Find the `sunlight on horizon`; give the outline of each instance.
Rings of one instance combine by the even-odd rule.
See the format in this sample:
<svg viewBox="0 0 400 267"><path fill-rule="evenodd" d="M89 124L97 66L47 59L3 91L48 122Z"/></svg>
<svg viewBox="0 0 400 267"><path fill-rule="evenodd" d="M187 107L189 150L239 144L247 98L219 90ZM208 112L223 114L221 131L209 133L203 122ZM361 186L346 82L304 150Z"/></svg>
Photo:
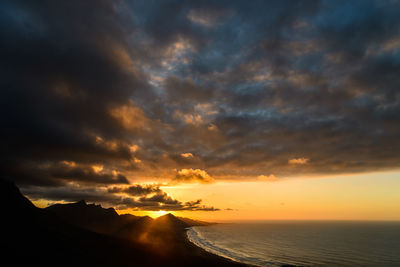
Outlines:
<svg viewBox="0 0 400 267"><path fill-rule="evenodd" d="M131 214L137 216L148 216L154 219L155 218L157 218L167 214L170 213L174 215L175 212L173 211L166 211L162 210L158 211L143 211L137 210L133 211L129 209L126 209L122 210L116 210L120 215L123 214Z"/></svg>
<svg viewBox="0 0 400 267"><path fill-rule="evenodd" d="M341 175L318 178L289 178L276 182L263 182L259 181L249 182L218 182L213 184L201 185L196 184L170 187L162 187L164 191L178 198L185 199L197 198L203 200L205 204L213 203L222 209L214 212L200 211L174 211L173 213L178 216L187 217L204 220L226 221L245 220L400 220L400 179L400 172L381 172L376 173ZM151 217L156 217L157 213L149 211ZM136 211L132 214L142 214L147 213L142 211Z"/></svg>
<svg viewBox="0 0 400 267"><path fill-rule="evenodd" d="M166 185L161 187L167 194L183 200L201 199L204 205L213 204L221 209L217 211L192 211L166 210L152 211L125 209L115 210L120 214L132 214L136 216L148 216L156 218L169 213L178 216L208 221L274 220L400 220L400 171L386 172L318 177L304 178L306 177L281 179L277 181L225 182L218 182L210 184L187 184L170 186ZM40 199L32 201L36 206L43 208L55 203L68 203L63 201L52 202Z"/></svg>

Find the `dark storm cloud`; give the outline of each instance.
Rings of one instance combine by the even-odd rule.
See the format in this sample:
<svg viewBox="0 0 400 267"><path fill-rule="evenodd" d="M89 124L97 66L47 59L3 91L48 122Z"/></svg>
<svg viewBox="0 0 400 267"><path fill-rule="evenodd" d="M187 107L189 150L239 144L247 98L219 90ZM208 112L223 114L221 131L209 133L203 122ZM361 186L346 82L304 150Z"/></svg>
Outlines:
<svg viewBox="0 0 400 267"><path fill-rule="evenodd" d="M1 105L3 116L1 137L4 141L3 168L11 164L18 165L18 169L23 169L25 161L34 160L38 162L54 159L79 161L118 160L130 158L128 151L118 147L113 150L103 148L96 143L95 138L98 135L108 139L124 139L124 132L116 121L109 115L109 108L125 103L134 90L146 88L140 73L132 72L124 67L124 53L129 53L125 39L125 34L130 34L121 27L123 16L111 1L84 2L78 1L45 1L38 3L27 1L13 1L2 5L3 15L1 21L2 39L0 50L2 60Z"/></svg>
<svg viewBox="0 0 400 267"><path fill-rule="evenodd" d="M214 91L210 88L197 86L192 79L187 79L182 81L179 77L173 76L169 76L166 80L164 85L166 92L168 100L171 104L179 104L179 102L190 101L197 103L206 102L212 100L213 95Z"/></svg>
<svg viewBox="0 0 400 267"><path fill-rule="evenodd" d="M89 202L100 203L104 203L110 205L116 205L120 204L124 199L120 196L111 194L107 194L105 190L103 190L96 188L86 188L64 187L45 187L29 186L22 190L23 193L33 200L42 199L44 196L47 200L56 201L61 201L72 202L80 200L85 200Z"/></svg>
<svg viewBox="0 0 400 267"><path fill-rule="evenodd" d="M130 203L126 203L128 207L138 208L148 210L176 210L176 211L180 210L195 211L195 210L200 211L218 211L219 209L209 206L201 205L202 200L190 201L183 203L179 201L172 198L165 193L161 192L149 197L141 197L138 202Z"/></svg>
<svg viewBox="0 0 400 267"><path fill-rule="evenodd" d="M62 187L71 182L86 185L127 183L135 176L176 180L176 170L203 170L216 180L237 177L241 179L270 174L280 177L303 174L330 174L386 170L400 167L400 93L400 16L400 4L395 1L166 1L73 1L10 1L1 4L0 81L1 137L2 151L0 166L1 174L14 180L21 186L37 186ZM163 195L154 188L133 187L122 193L147 196L150 191L162 200ZM290 159L308 158L307 164L289 164ZM61 162L74 162L76 167L64 166ZM181 157L189 152L195 156L188 158ZM107 194L117 194L117 188ZM94 169L101 164L102 171Z"/></svg>
<svg viewBox="0 0 400 267"><path fill-rule="evenodd" d="M202 200L183 202L174 199L168 195L157 186L147 185L135 185L127 188L115 187L106 189L104 188L80 187L44 187L30 186L24 189L23 193L33 200L38 200L44 198L51 201L57 201L74 202L83 199L89 202L100 203L108 206L112 206L121 209L125 209L129 208L137 210L157 211L162 210L173 210L177 211L181 210L192 211L216 211L220 210L211 206L206 206L201 204ZM129 195L122 195L119 193L126 193Z"/></svg>
<svg viewBox="0 0 400 267"><path fill-rule="evenodd" d="M50 166L44 166L43 169L50 175L55 178L71 180L72 181L85 182L97 184L129 184L128 180L124 175L117 173L113 173L109 171L104 171L102 166L100 167L94 166L76 166L73 164L66 162L62 162L58 164ZM97 171L96 168L102 169Z"/></svg>

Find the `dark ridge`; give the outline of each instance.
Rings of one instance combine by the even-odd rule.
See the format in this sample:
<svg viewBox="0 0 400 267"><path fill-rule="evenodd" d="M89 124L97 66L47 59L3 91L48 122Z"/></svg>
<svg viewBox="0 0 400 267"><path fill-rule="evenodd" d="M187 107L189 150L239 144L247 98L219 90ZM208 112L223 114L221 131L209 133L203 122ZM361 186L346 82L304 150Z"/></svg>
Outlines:
<svg viewBox="0 0 400 267"><path fill-rule="evenodd" d="M27 198L22 195L18 187L12 182L8 180L4 179L0 179L0 184L1 190L0 199L3 204L3 209L7 212L12 214L18 211L31 212L37 209Z"/></svg>
<svg viewBox="0 0 400 267"><path fill-rule="evenodd" d="M69 223L95 232L107 234L112 233L112 231L122 223L118 214L112 207L107 209L100 207L102 205L88 204L83 200L74 203L64 204L55 204L44 209L50 212Z"/></svg>
<svg viewBox="0 0 400 267"><path fill-rule="evenodd" d="M102 205L89 204L85 204L87 203L83 200L77 202L68 204L57 204L44 208L61 216L66 217L75 216L73 217L82 216L86 218L95 219L114 218L118 217L118 213L112 208L105 209L100 206Z"/></svg>

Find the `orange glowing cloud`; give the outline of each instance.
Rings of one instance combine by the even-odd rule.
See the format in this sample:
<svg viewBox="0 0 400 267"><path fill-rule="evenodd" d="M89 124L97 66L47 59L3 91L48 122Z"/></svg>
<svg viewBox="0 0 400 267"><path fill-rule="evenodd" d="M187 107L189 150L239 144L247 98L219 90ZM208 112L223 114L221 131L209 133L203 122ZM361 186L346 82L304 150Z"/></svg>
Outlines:
<svg viewBox="0 0 400 267"><path fill-rule="evenodd" d="M309 159L307 158L301 157L303 158L294 158L289 160L288 163L291 164L303 165L308 163L309 161Z"/></svg>
<svg viewBox="0 0 400 267"><path fill-rule="evenodd" d="M114 108L110 111L111 116L118 120L126 129L131 129L146 128L147 124L148 124L148 120L142 109L141 109L134 104L131 100L128 105L125 105Z"/></svg>
<svg viewBox="0 0 400 267"><path fill-rule="evenodd" d="M192 153L183 153L180 155L184 158L193 158L194 157Z"/></svg>
<svg viewBox="0 0 400 267"><path fill-rule="evenodd" d="M189 168L191 169L182 169L177 172L175 177L172 182L179 183L201 183L205 184L214 182L214 180L205 170L197 169L193 169Z"/></svg>

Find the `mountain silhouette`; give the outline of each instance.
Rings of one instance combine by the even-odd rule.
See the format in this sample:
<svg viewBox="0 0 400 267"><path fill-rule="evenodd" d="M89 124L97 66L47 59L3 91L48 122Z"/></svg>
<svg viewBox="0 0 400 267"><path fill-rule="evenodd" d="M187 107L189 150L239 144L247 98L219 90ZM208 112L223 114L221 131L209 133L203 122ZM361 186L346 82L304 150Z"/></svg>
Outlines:
<svg viewBox="0 0 400 267"><path fill-rule="evenodd" d="M126 216L121 219L116 211L112 208L107 209L103 208L99 205L92 204L88 204L83 200L74 203L66 204L56 204L45 208L45 210L57 215L60 218L71 224L96 232L101 233L108 234L112 233L114 229L120 227L123 222L129 222L130 219L134 220L138 218L132 215L128 217Z"/></svg>
<svg viewBox="0 0 400 267"><path fill-rule="evenodd" d="M105 209L98 205L88 204L82 200L71 204L57 204L45 209L36 208L19 190L12 182L0 178L0 198L2 205L2 218L0 222L2 248L0 261L9 266L100 266L124 267L129 266L244 266L209 253L197 247L188 241L185 234L185 229L189 224L171 214L166 215L154 220L149 217L139 217L131 215L119 215L112 209ZM109 234L100 233L99 229L104 232L107 224L111 230ZM99 220L95 224L93 220ZM133 236L125 235L129 233Z"/></svg>
<svg viewBox="0 0 400 267"><path fill-rule="evenodd" d="M8 211L6 212L22 211L30 212L36 209L36 207L25 197L21 194L19 189L15 185L15 184L10 181L2 179L0 179L1 191L0 197L1 203L8 203L8 205L3 205L3 210Z"/></svg>
<svg viewBox="0 0 400 267"><path fill-rule="evenodd" d="M0 194L2 202L5 207L3 211L3 217L1 221L2 241L3 246L1 260L11 266L126 266L126 262L136 262L144 266L148 264L153 265L152 259L148 256L150 252L147 248L134 243L108 236L94 233L85 229L68 224L57 216L45 210L37 208L27 199L21 194L19 190L13 183L0 179Z"/></svg>
<svg viewBox="0 0 400 267"><path fill-rule="evenodd" d="M191 226L178 218L172 214L170 213L167 214L162 216L161 216L154 220L154 224L155 224L160 227L166 227L181 228L185 228Z"/></svg>
<svg viewBox="0 0 400 267"><path fill-rule="evenodd" d="M88 204L83 200L78 201L78 202L66 204L56 204L45 208L45 210L55 214L67 222L72 224L98 233L107 234L136 241L138 240L140 234L151 229L153 233L161 231L170 231L175 232L193 226L209 225L210 223L201 222L183 217L177 217L170 213L167 214L154 219L148 216L136 216L129 214L118 215L118 213L112 208L107 209L95 204Z"/></svg>

